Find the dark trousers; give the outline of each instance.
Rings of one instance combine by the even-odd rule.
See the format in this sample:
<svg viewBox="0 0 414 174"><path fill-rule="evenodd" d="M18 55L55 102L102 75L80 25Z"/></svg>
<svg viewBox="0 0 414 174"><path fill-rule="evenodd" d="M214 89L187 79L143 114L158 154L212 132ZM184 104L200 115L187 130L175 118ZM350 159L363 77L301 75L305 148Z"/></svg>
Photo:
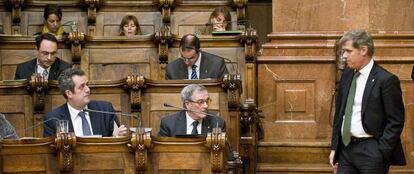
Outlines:
<svg viewBox="0 0 414 174"><path fill-rule="evenodd" d="M341 145L341 150L339 151L338 166L337 174L387 174L389 170L389 164L384 158L378 147L378 143L376 139L371 138L359 141L361 140L356 140L352 141L348 146Z"/></svg>

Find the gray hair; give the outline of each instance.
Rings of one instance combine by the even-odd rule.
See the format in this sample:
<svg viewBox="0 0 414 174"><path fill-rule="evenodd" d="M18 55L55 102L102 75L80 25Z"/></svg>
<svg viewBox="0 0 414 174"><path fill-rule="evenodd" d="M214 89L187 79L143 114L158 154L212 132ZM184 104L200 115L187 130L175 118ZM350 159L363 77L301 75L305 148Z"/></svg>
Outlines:
<svg viewBox="0 0 414 174"><path fill-rule="evenodd" d="M10 124L10 122L6 119L4 114L0 113L0 139L17 139L19 138L16 132L14 127Z"/></svg>
<svg viewBox="0 0 414 174"><path fill-rule="evenodd" d="M185 104L184 103L187 101L192 101L191 96L192 98L193 93L196 91L207 91L207 88L205 86L197 84L192 84L188 85L182 89L181 94L181 99L185 108Z"/></svg>
<svg viewBox="0 0 414 174"><path fill-rule="evenodd" d="M345 33L339 41L339 46L341 46L347 42L348 40L352 40L353 42L353 47L359 49L363 46L367 46L368 50L368 55L372 57L374 53L374 43L371 35L365 30L359 29L354 29L356 30L347 31L349 32Z"/></svg>
<svg viewBox="0 0 414 174"><path fill-rule="evenodd" d="M66 93L65 95L66 90L70 90L70 91L74 92L74 89L75 85L73 81L72 77L76 75L81 76L85 75L85 72L79 68L74 67L76 68L70 68L63 70L58 79L58 83L59 89L61 93L65 98L66 100L67 98Z"/></svg>

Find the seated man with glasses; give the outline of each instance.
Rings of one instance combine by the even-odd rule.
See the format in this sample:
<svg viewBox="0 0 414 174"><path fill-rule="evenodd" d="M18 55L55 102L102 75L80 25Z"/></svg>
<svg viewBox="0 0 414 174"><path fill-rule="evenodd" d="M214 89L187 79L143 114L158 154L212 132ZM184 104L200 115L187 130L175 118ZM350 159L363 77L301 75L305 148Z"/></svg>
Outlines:
<svg viewBox="0 0 414 174"><path fill-rule="evenodd" d="M195 80L200 79L206 79L210 78L214 79L221 78L226 74L229 74L225 64L224 58L205 52L200 50L200 40L196 35L192 34L188 34L183 36L180 42L179 50L182 57L171 62L167 65L166 72L166 80L185 79L191 79Z"/></svg>
<svg viewBox="0 0 414 174"><path fill-rule="evenodd" d="M192 84L183 88L181 92L181 99L183 103L184 108L180 111L171 115L165 117L161 119L160 130L157 136L168 137L173 137L183 135L194 135L207 134L208 132L212 132L213 128L219 128L223 131L225 131L225 123L223 119L219 117L207 112L208 107L211 101L207 90L204 86L196 84Z"/></svg>
<svg viewBox="0 0 414 174"><path fill-rule="evenodd" d="M37 58L28 61L17 65L17 67L15 75L15 79L27 79L31 77L35 73L41 74L45 79L52 80L57 80L61 72L66 69L71 67L70 64L56 57L58 48L58 42L54 35L47 33L42 34L35 39L36 43L37 53Z"/></svg>

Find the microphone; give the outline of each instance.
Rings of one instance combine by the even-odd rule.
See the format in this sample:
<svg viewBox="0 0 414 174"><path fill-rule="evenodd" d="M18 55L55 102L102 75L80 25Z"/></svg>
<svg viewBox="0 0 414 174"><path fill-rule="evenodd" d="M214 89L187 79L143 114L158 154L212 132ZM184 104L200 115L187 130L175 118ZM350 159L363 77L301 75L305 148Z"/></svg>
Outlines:
<svg viewBox="0 0 414 174"><path fill-rule="evenodd" d="M238 74L238 69L236 69L234 64L233 65L234 62L227 58L223 57L222 58L232 65L231 68L231 74L234 74L235 70L236 70L236 74Z"/></svg>
<svg viewBox="0 0 414 174"><path fill-rule="evenodd" d="M244 24L250 22L247 20L237 20L235 21L224 21L224 23L231 24L231 23L235 23ZM206 26L211 26L215 24L217 23L215 23L209 22L204 25Z"/></svg>
<svg viewBox="0 0 414 174"><path fill-rule="evenodd" d="M72 32L73 31L78 31L78 25L76 21L68 21L63 24L61 25L64 26L70 26Z"/></svg>
<svg viewBox="0 0 414 174"><path fill-rule="evenodd" d="M40 125L42 125L47 122L52 121L50 120L60 121L59 119L55 118L50 118L48 119L43 121L37 124L31 126L21 130L24 132L25 132L30 129L31 129ZM4 138L8 138L16 136L14 137L17 139L20 137L16 134L18 133L14 130L12 131L14 132L8 135L2 137ZM1 140L1 135L0 138Z"/></svg>
<svg viewBox="0 0 414 174"><path fill-rule="evenodd" d="M181 107L174 106L166 103L162 104L165 106L163 107L169 107L183 110L196 113L201 114L203 114L211 116L215 118L216 123L216 127L215 127L216 129L221 131L221 129L219 129L219 125L218 120L216 115L205 112L193 111L195 110L188 109Z"/></svg>
<svg viewBox="0 0 414 174"><path fill-rule="evenodd" d="M123 113L117 112L102 111L96 110L86 108L82 110L85 111L90 112L101 113L108 114L119 115L131 117L136 118L138 121L138 127L141 127L142 125L142 121L141 117L136 115ZM119 121L117 119L116 123L119 125L120 125Z"/></svg>

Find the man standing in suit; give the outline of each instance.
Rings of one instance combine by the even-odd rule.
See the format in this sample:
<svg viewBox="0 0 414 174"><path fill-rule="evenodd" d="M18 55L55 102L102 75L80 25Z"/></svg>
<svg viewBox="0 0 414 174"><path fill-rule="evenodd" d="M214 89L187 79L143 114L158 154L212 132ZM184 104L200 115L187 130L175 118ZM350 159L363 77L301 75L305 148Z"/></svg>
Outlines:
<svg viewBox="0 0 414 174"><path fill-rule="evenodd" d="M63 71L58 80L60 91L68 102L46 114L44 118L44 137L48 136L52 136L56 134L56 120L67 120L69 123L69 132L74 132L76 136L82 136L101 135L105 137L112 136L122 136L127 134L127 128L122 124L118 129L118 131L114 131L114 127L120 125L117 116L113 114L93 112L84 111L88 109L107 112L114 112L114 110L111 103L102 101L91 101L89 98L90 94L90 90L87 84L88 82L85 72L78 68L70 68Z"/></svg>
<svg viewBox="0 0 414 174"><path fill-rule="evenodd" d="M336 109L333 129L331 153L329 157L330 163L336 169L338 174L354 174L364 173L369 174L374 173L378 174L387 173L390 165L405 165L406 163L400 137L402 131L404 126L404 106L402 98L402 94L398 77L383 68L374 62L372 57L374 53L374 44L371 35L363 30L353 30L346 33L339 41L341 48L343 57L346 61L348 67L344 71L339 86L339 91L336 100Z"/></svg>
<svg viewBox="0 0 414 174"><path fill-rule="evenodd" d="M200 40L196 35L192 34L188 34L183 36L180 42L179 50L181 54L181 58L176 59L168 64L166 70L166 80L183 79L202 79L213 78L213 79L222 78L226 74L228 74L224 59L223 58L200 50Z"/></svg>
<svg viewBox="0 0 414 174"><path fill-rule="evenodd" d="M58 48L58 42L56 38L52 34L46 33L42 34L35 39L36 43L37 53L37 58L22 63L18 65L16 71L15 75L15 79L29 79L35 73L37 73L49 80L57 80L60 74L63 70L71 67L70 64L56 57L57 52Z"/></svg>
<svg viewBox="0 0 414 174"><path fill-rule="evenodd" d="M162 118L160 125L160 130L157 136L168 137L174 137L177 135L190 135L207 134L208 132L212 132L212 129L217 127L224 131L225 131L225 123L223 119L217 116L214 116L210 113L207 114L208 105L210 104L211 100L207 90L204 86L196 84L192 84L183 88L181 92L181 98L183 105L186 110L182 110L178 112L168 116Z"/></svg>

